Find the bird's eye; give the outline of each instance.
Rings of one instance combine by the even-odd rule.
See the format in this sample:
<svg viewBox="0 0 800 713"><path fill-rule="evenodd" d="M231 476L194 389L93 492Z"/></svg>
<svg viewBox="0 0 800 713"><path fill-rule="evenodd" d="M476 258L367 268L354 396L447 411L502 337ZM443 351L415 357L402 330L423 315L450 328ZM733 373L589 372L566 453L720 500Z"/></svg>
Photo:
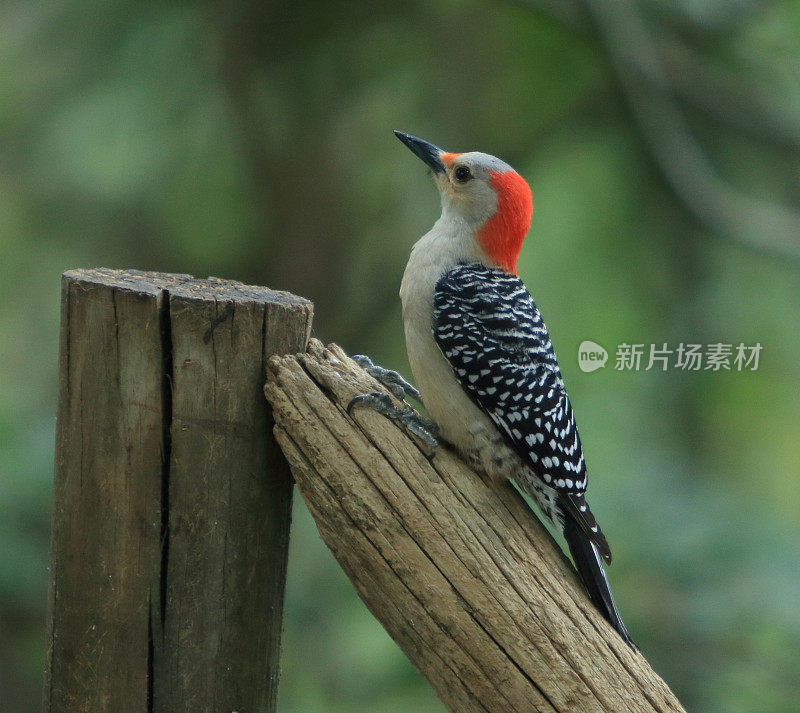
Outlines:
<svg viewBox="0 0 800 713"><path fill-rule="evenodd" d="M456 168L454 172L455 179L460 183L464 183L468 181L473 177L471 171L467 166L461 165Z"/></svg>

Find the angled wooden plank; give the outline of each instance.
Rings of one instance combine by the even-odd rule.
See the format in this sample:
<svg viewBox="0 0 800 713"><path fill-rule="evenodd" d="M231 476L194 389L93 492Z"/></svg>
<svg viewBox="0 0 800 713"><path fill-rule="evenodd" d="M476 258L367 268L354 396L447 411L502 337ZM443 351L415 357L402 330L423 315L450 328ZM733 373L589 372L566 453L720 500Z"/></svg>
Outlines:
<svg viewBox="0 0 800 713"><path fill-rule="evenodd" d="M345 410L353 395L383 389L334 344L327 348L312 339L306 354L272 359L266 391L276 419L276 435L292 467L299 490L309 506L319 530L368 607L435 688L446 706L452 711L518 711L679 713L684 709L640 653L629 648L593 608L568 561L513 486L493 484L472 472L455 454L443 447L430 463L415 443L390 421L369 409L356 409L350 417Z"/></svg>

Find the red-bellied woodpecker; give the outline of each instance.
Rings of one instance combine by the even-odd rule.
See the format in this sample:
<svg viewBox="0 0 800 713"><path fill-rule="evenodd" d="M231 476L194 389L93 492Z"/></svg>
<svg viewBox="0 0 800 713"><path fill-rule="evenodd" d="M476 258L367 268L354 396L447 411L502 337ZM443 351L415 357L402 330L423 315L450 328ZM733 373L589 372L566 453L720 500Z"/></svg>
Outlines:
<svg viewBox="0 0 800 713"><path fill-rule="evenodd" d="M436 441L425 432L432 428L478 470L500 481L510 477L535 501L545 517L562 530L579 573L595 606L628 643L632 642L616 608L601 559L611 562L611 551L584 497L587 485L586 465L571 405L548 333L533 299L517 275L517 259L532 218L532 194L527 182L504 161L481 152L448 153L425 141L397 131L396 136L428 165L441 195L442 215L413 247L400 290L408 356L421 399L435 426L391 407L388 401L377 403L374 396L359 397L391 416L400 418L410 430L434 446ZM376 373L385 371L364 360Z"/></svg>

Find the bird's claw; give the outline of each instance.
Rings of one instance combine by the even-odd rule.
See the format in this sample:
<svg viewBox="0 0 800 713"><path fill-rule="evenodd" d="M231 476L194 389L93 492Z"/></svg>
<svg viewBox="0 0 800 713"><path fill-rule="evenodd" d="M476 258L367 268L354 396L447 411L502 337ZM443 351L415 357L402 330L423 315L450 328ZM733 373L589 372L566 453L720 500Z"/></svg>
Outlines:
<svg viewBox="0 0 800 713"><path fill-rule="evenodd" d="M377 365L366 355L359 354L352 356L352 359L371 376L384 386L395 396L399 399L403 400L408 396L419 399L420 395L417 389L405 379L397 372Z"/></svg>
<svg viewBox="0 0 800 713"><path fill-rule="evenodd" d="M425 457L430 461L437 453L439 444L435 434L439 431L436 424L421 416L415 411L409 407L401 408L396 405L388 394L380 392L357 395L349 403L346 409L349 416L354 407L360 405L367 406L397 423L410 435L418 441Z"/></svg>
<svg viewBox="0 0 800 713"><path fill-rule="evenodd" d="M388 404L391 408L396 409L387 395L379 392L373 392L375 393L360 394L351 399L346 408L347 415L352 415L352 410L359 405L365 405L372 408L375 410L379 410L375 403L379 402L382 404L381 408L386 405L385 401L389 402ZM382 413L384 411L378 411Z"/></svg>

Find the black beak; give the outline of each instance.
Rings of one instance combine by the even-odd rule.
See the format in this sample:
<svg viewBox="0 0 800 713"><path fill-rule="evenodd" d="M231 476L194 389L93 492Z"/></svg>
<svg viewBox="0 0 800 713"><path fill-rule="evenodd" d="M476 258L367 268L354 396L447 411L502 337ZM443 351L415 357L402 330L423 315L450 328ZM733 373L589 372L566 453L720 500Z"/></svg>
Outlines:
<svg viewBox="0 0 800 713"><path fill-rule="evenodd" d="M395 130L394 133L400 141L404 143L407 147L421 159L436 173L445 171L444 166L440 158L443 150L430 143L416 137Z"/></svg>

